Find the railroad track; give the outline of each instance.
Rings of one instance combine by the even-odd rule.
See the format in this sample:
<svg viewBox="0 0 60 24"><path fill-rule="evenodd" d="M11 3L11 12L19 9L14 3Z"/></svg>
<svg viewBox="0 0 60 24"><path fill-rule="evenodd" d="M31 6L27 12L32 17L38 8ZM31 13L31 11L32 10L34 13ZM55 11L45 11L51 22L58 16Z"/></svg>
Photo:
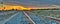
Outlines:
<svg viewBox="0 0 60 24"><path fill-rule="evenodd" d="M10 20L4 23L6 24L19 24L17 23L22 24L34 24L31 22L32 23L29 22L30 18L29 21L27 17L26 19L26 16L22 11L18 11L20 12L16 15L13 16L15 17L8 19ZM17 21L17 19L18 19L18 20ZM13 22L14 22L15 23L13 23Z"/></svg>
<svg viewBox="0 0 60 24"><path fill-rule="evenodd" d="M28 11L18 11L18 14L14 15L12 16L14 17L11 17L4 22L6 24L48 24L49 23L50 24L52 21L50 22L47 21L51 21L43 18L44 17L34 15L30 13L29 15L27 12ZM54 22L55 21L53 21L53 22Z"/></svg>
<svg viewBox="0 0 60 24"><path fill-rule="evenodd" d="M53 23L58 24L53 20L51 20L42 16L37 16L39 15L32 14L27 11L28 12L26 12L29 16L35 23L36 24L51 24L49 23L53 24ZM49 22L49 21L50 21L51 22Z"/></svg>
<svg viewBox="0 0 60 24"><path fill-rule="evenodd" d="M3 21L3 24L9 24L10 22L12 22L11 24L18 24L17 22L20 22L19 24L35 24L34 21L27 15L27 13L25 13L24 11L23 12L21 11L21 12L19 12L11 16L12 16L5 20L5 21ZM18 21L15 21L16 19L18 19ZM15 22L13 23L13 22ZM16 22L16 23L15 23ZM1 24L2 24L2 23Z"/></svg>

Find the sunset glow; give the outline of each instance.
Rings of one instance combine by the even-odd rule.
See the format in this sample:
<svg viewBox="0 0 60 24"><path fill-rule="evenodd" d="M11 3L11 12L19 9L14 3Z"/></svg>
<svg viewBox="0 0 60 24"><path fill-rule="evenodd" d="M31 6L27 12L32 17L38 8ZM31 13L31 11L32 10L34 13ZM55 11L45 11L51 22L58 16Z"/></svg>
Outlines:
<svg viewBox="0 0 60 24"><path fill-rule="evenodd" d="M16 6L8 5L3 6L5 7L0 7L0 10L13 10L11 9L18 10L31 10L31 8L26 8L22 6Z"/></svg>

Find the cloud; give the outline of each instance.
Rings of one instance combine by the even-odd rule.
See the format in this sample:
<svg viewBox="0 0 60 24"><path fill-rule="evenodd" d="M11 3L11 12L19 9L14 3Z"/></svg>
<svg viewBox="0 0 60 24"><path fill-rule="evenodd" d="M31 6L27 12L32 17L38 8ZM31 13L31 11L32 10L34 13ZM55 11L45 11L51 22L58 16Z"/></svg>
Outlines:
<svg viewBox="0 0 60 24"><path fill-rule="evenodd" d="M17 4L28 5L38 6L47 5L60 5L60 0L4 0L7 2Z"/></svg>

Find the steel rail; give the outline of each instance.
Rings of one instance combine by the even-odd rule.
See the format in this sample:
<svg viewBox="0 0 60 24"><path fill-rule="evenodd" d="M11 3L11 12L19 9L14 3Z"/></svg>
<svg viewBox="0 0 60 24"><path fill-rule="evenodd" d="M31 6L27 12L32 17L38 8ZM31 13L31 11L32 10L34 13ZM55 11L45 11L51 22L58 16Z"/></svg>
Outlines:
<svg viewBox="0 0 60 24"><path fill-rule="evenodd" d="M4 23L8 21L18 14L19 14L19 12L15 14L11 16L11 17L4 21Z"/></svg>
<svg viewBox="0 0 60 24"><path fill-rule="evenodd" d="M27 13L23 11L23 12L32 24L35 24L35 22L31 19Z"/></svg>

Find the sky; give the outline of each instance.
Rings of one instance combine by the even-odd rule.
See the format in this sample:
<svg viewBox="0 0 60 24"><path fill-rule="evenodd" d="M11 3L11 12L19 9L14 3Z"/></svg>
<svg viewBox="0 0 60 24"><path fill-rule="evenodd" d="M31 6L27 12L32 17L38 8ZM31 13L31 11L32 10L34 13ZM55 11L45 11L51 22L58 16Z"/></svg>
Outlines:
<svg viewBox="0 0 60 24"><path fill-rule="evenodd" d="M44 6L49 5L47 6L56 5L60 5L60 0L4 0L2 1L7 2L13 4L21 4L25 6L31 6L29 5L34 6Z"/></svg>
<svg viewBox="0 0 60 24"><path fill-rule="evenodd" d="M0 0L1 3L3 1L1 0Z"/></svg>

